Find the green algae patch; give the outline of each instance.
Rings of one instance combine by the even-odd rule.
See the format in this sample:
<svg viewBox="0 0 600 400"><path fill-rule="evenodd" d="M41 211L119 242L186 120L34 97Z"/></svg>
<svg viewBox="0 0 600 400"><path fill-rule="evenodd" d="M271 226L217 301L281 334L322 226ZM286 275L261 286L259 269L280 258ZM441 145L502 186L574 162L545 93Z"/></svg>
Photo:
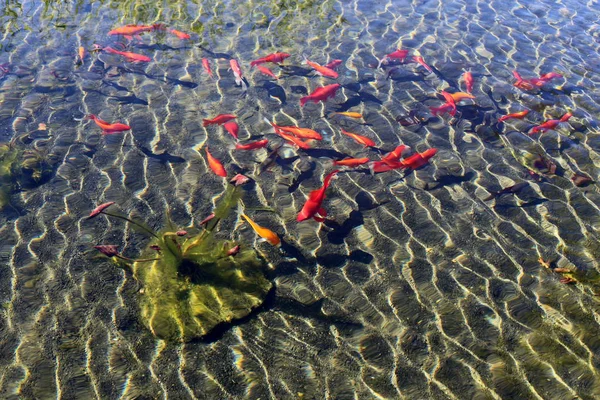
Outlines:
<svg viewBox="0 0 600 400"><path fill-rule="evenodd" d="M30 188L35 187L43 183L52 173L52 168L42 152L34 149L28 149L16 142L0 144L0 209L10 204L10 196L16 190L22 188Z"/></svg>
<svg viewBox="0 0 600 400"><path fill-rule="evenodd" d="M211 236L201 233L185 242L182 248L181 256L169 250L163 251L160 259L150 262L134 262L133 267L134 276L144 286L140 301L142 322L158 337L170 341L189 341L206 335L217 325L245 317L255 308L261 305L272 286L271 282L265 276L266 264L253 249L242 250L234 256L228 256L226 252L235 245L229 242L216 240ZM157 245L163 249L169 247L170 235L163 239L153 241L151 245Z"/></svg>
<svg viewBox="0 0 600 400"><path fill-rule="evenodd" d="M185 342L205 336L215 327L246 316L263 303L273 284L266 276L267 264L253 248L240 246L231 241L215 238L215 232L219 221L227 216L238 203L240 195L239 188L230 186L214 209L214 218L207 222L205 230L193 233L171 229L155 234L139 260L133 260L131 267L135 278L143 287L140 297L141 320L157 337L169 341Z"/></svg>

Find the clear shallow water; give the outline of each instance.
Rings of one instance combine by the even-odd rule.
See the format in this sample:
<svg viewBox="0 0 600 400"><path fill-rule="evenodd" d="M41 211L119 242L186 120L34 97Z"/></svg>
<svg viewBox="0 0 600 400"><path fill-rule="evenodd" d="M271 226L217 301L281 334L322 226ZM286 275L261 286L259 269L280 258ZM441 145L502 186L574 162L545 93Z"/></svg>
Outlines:
<svg viewBox="0 0 600 400"><path fill-rule="evenodd" d="M62 5L31 2L3 5L1 63L9 63L10 72L0 80L0 136L3 142L30 131L38 148L48 150L56 172L47 183L12 194L13 207L2 210L0 236L0 398L315 398L519 399L594 398L600 397L597 287L596 283L600 197L595 184L579 188L569 180L575 171L597 179L600 64L597 2L355 2L343 3L207 3L99 2ZM279 214L253 211L254 220L278 232L287 243L281 252L262 242L254 244L272 266L276 290L260 312L205 341L176 346L155 339L138 320L138 284L91 248L98 243L118 244L127 256L136 256L147 242L146 237L104 218L84 220L94 206L109 200L158 229L168 214L181 227L199 223L209 212L226 183L212 174L194 147L206 143L231 172L242 169L257 180L242 198L247 207L273 207ZM344 173L331 185L326 206L332 222L323 227L315 222L295 223L295 217L310 191L320 186L333 153L313 150L259 175L253 172L266 153L230 152L231 139L218 128L203 128L200 120L224 112L237 113L242 138L268 133L263 117L322 130L326 139L315 147L353 156L378 157L340 134L340 126L372 137L385 153L401 142L421 151L432 146L440 150L429 166L403 177L403 173ZM344 87L332 102L299 108L301 92L332 81L292 69L276 84L249 68L249 61L277 50L294 54L286 63L300 67L303 53L319 63L342 58L339 81ZM149 65L135 65L106 54L88 56L81 68L72 63L78 47L118 42L106 32L124 24L161 22L194 35L189 41L149 34L131 50L154 58ZM411 110L427 113L427 106L440 106L434 92L456 87L464 68L473 71L478 107L462 107L463 118L450 126L448 119L431 119L424 127L402 128L395 119ZM429 74L413 63L391 74L372 68L381 56L403 47L423 56L438 73ZM528 78L554 71L566 76L536 96L513 87L512 69ZM568 126L532 139L517 131L570 110L575 114ZM540 152L560 166L558 175L532 181L520 162L530 162ZM133 126L130 133L106 136L90 121L76 121L88 112ZM251 86L246 95L235 84L227 61L198 47L238 58ZM500 114L528 108L532 111L526 120L506 124L500 137L487 127ZM566 285L538 262L539 256L563 268L578 269L580 284ZM222 229L233 238L252 243L256 235L231 217ZM484 202L489 193L525 180L530 185L518 194ZM324 118L329 112L348 109L364 114L367 127L343 118ZM208 57L219 79L208 79L199 62ZM37 131L38 123L47 123L48 131Z"/></svg>

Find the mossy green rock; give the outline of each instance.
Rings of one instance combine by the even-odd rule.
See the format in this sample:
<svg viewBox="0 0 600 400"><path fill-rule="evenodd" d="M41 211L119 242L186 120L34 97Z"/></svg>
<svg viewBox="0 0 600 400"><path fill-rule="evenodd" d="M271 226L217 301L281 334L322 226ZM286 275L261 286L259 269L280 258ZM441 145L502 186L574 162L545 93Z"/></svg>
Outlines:
<svg viewBox="0 0 600 400"><path fill-rule="evenodd" d="M161 248L160 259L153 261L137 262L132 265L135 278L144 286L140 301L142 322L158 337L170 341L185 342L205 336L217 325L247 316L252 310L262 304L272 285L265 275L266 264L253 249L244 249L234 256L227 256L227 250L233 247L232 243L214 239L212 235L206 231L178 244L179 239L172 234L164 234L161 239L155 239L149 246L156 245ZM149 258L156 257L156 251L149 249L143 255Z"/></svg>

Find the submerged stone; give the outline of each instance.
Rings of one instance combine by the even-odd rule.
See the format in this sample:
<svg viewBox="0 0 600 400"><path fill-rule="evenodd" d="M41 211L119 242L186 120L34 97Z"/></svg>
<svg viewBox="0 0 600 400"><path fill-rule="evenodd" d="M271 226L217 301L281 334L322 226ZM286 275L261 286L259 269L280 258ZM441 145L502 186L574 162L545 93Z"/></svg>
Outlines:
<svg viewBox="0 0 600 400"><path fill-rule="evenodd" d="M147 262L134 262L133 267L134 276L145 287L140 301L142 321L156 337L169 341L185 342L203 337L218 325L245 317L262 304L272 285L265 275L267 263L251 248L241 249L234 257L226 254L235 245L228 241L214 239L211 232L205 231L186 240L180 244L168 233L150 243L144 255L156 256L156 251L151 248L157 246L164 250L158 260Z"/></svg>

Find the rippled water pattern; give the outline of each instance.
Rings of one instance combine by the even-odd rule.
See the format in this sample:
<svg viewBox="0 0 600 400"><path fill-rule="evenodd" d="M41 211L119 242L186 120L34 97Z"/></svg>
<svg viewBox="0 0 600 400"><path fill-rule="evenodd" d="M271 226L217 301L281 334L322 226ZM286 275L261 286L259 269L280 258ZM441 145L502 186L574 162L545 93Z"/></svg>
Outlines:
<svg viewBox="0 0 600 400"><path fill-rule="evenodd" d="M48 131L36 133L60 160L49 183L13 194L16 209L6 208L0 216L0 398L5 399L570 399L599 399L600 327L596 277L599 257L600 198L596 184L577 188L569 178L576 172L598 179L600 136L596 121L600 113L599 1L399 1L163 2L141 1L7 2L2 5L0 64L9 63L12 72L0 79L0 139L5 142L46 122ZM272 207L277 213L253 211L251 217L279 233L286 242L281 251L257 240L248 226L231 217L222 231L254 245L272 265L276 291L262 311L205 341L176 345L157 340L138 320L138 284L91 248L98 243L114 243L134 258L147 243L144 236L106 217L84 220L93 207L108 200L158 229L169 215L180 227L196 224L208 214L227 183L207 170L204 155L193 149L206 143L229 171L244 171L257 181L243 195L245 207ZM320 186L335 153L376 158L377 151L364 149L339 132L340 127L372 137L385 153L402 142L419 151L432 147L440 149L430 165L406 176L398 171L375 175L362 172L342 173L333 184L325 204L333 223L295 222L295 217L310 191ZM263 116L283 124L299 124L323 132L325 140L308 153L286 150L281 164L259 175L256 169L267 153L230 151L231 139L220 127L201 127L201 119L228 112L237 113L242 139L269 133ZM152 63L135 65L108 54L86 56L84 67L73 66L77 47L119 42L106 33L119 25L157 22L192 33L191 41L148 33L132 50L153 57ZM408 112L442 104L434 94L448 87L457 89L460 76L469 68L475 77L476 106L463 108L472 117L454 121L434 117L423 128L401 127L395 119ZM302 92L334 81L311 75L301 64L303 54L322 64L342 58L339 81L344 87L332 101L298 107ZM275 83L249 67L249 61L274 51L291 52L289 74ZM436 69L431 75L415 63L400 67L386 79L387 70L374 70L379 58L397 48L408 48ZM566 78L538 96L512 87L514 68L527 78L554 71ZM530 179L518 159L538 152L552 159L562 172L539 183ZM549 116L558 117L570 109L575 114L568 127L531 137L519 132ZM131 125L132 132L103 136L93 122L78 120L89 113ZM562 268L576 268L593 278L569 286L537 261L541 257ZM531 108L529 119L504 125L504 135L495 135L487 126L498 115ZM239 60L251 86L245 96L237 85L222 52ZM524 181L530 182L524 191L483 202L490 192ZM363 113L368 126L328 113L348 109ZM217 76L210 80L199 62L207 56Z"/></svg>

